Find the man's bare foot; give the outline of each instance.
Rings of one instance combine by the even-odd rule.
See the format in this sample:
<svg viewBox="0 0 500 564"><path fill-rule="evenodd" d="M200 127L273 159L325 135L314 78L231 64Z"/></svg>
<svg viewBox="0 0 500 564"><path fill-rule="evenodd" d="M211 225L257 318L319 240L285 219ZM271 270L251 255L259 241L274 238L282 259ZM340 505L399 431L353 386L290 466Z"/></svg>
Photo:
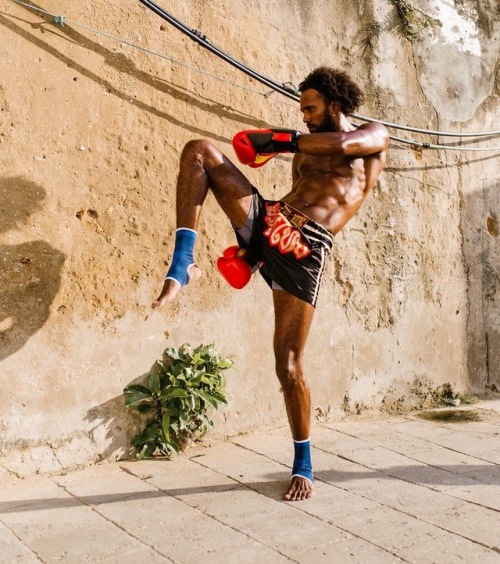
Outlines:
<svg viewBox="0 0 500 564"><path fill-rule="evenodd" d="M162 290L159 296L152 304L152 308L155 309L159 308L167 302L172 300L177 294L181 288L180 284L175 280L170 279L166 279L163 286ZM192 265L189 269L189 278L188 283L193 281L197 279L201 276L202 272L196 265Z"/></svg>
<svg viewBox="0 0 500 564"><path fill-rule="evenodd" d="M293 476L288 492L284 495L283 499L286 501L299 501L307 499L314 495L314 485L310 481L305 478L298 476Z"/></svg>

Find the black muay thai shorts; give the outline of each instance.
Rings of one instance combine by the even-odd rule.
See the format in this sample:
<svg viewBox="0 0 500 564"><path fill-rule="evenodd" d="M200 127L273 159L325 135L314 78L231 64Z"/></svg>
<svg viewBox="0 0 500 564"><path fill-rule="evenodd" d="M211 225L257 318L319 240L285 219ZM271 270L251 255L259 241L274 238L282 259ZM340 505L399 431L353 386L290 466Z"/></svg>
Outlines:
<svg viewBox="0 0 500 564"><path fill-rule="evenodd" d="M245 225L239 229L235 229L238 244L247 250L245 258L252 266L261 263L260 273L272 289L282 289L315 307L326 259L333 246L333 235L325 228L283 201L265 200L255 187L253 190L253 202Z"/></svg>

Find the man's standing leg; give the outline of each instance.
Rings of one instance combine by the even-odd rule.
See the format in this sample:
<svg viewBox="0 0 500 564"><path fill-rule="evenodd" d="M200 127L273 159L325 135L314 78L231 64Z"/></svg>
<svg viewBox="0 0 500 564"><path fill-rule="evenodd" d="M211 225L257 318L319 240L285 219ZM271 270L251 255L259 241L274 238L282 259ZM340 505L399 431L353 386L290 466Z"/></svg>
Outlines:
<svg viewBox="0 0 500 564"><path fill-rule="evenodd" d="M153 302L152 307L157 308L174 298L180 289L191 280L199 277L201 272L194 263L194 247L201 210L209 189L211 189L218 203L233 225L240 227L244 224L248 215L252 199L252 186L242 173L231 163L215 145L206 140L195 140L187 143L181 155L176 196L176 219L177 223L176 238L172 262L159 297Z"/></svg>
<svg viewBox="0 0 500 564"><path fill-rule="evenodd" d="M310 436L311 402L309 388L304 376L302 364L304 350L314 313L314 307L308 303L284 291L274 289L273 294L275 313L275 324L274 347L276 363L276 372L282 387L289 421L294 442L295 453L291 485L284 497L287 501L296 501L306 499L313 495L314 490L310 452Z"/></svg>

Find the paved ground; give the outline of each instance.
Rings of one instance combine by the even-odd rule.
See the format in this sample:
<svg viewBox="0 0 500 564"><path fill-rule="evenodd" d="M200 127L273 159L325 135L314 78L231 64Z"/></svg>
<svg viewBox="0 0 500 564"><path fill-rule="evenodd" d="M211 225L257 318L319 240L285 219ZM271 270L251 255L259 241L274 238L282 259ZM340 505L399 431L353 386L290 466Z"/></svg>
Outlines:
<svg viewBox="0 0 500 564"><path fill-rule="evenodd" d="M482 422L438 423L409 416L362 422L349 421L315 426L313 456L316 472L316 495L309 501L287 504L279 500L290 475L291 447L287 428L264 435L244 435L209 447L197 447L172 461L123 462L104 464L63 475L19 480L3 484L0 494L0 562L67 562L129 563L133 562L224 563L240 562L257 563L385 563L396 562L433 563L500 563L500 399L472 406L481 414Z"/></svg>

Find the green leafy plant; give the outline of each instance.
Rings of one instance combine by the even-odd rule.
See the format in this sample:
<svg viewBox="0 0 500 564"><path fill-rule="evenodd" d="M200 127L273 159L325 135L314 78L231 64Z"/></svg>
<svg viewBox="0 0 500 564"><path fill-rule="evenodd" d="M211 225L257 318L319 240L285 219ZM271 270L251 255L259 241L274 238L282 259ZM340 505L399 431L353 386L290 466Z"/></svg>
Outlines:
<svg viewBox="0 0 500 564"><path fill-rule="evenodd" d="M126 407L145 415L145 428L131 440L131 444L137 452L138 458L143 459L156 455L170 456L183 448L194 438L203 436L214 423L207 414L210 408L216 409L222 404L226 404L225 389L226 382L223 372L233 366L233 361L218 354L213 343L209 345L201 345L194 349L187 343L178 348L166 348L162 360L157 360L153 369L147 376L145 384L133 384L124 388Z"/></svg>

